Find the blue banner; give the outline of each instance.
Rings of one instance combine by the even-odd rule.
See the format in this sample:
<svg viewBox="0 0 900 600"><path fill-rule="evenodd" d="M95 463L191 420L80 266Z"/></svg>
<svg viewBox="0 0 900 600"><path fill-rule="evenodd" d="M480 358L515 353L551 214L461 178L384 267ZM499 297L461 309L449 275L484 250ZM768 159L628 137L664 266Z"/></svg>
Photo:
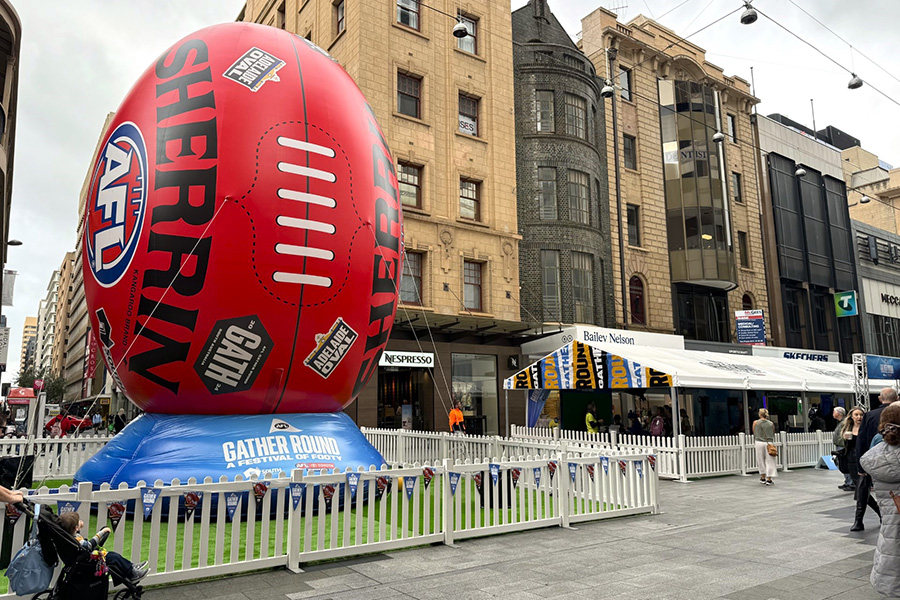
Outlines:
<svg viewBox="0 0 900 600"><path fill-rule="evenodd" d="M404 484L408 500L410 500L414 491L417 477L415 476L404 476Z"/></svg>
<svg viewBox="0 0 900 600"><path fill-rule="evenodd" d="M747 310L735 311L737 342L738 344L761 345L766 345L764 312L761 310L757 309L755 310Z"/></svg>
<svg viewBox="0 0 900 600"><path fill-rule="evenodd" d="M248 493L246 492L239 492L233 491L226 494L225 498L226 502L226 506L227 516L229 520L233 520L233 517L241 502Z"/></svg>
<svg viewBox="0 0 900 600"><path fill-rule="evenodd" d="M868 379L900 379L900 358L872 355L866 355L867 365Z"/></svg>
<svg viewBox="0 0 900 600"><path fill-rule="evenodd" d="M601 457L601 463L603 467L604 473L604 474L608 475L609 471L609 458L607 457Z"/></svg>
<svg viewBox="0 0 900 600"><path fill-rule="evenodd" d="M149 518L155 505L157 499L159 495L159 489L145 487L141 489L141 494L143 509L144 519Z"/></svg>
<svg viewBox="0 0 900 600"><path fill-rule="evenodd" d="M535 482L535 488L538 489L540 488L541 480L541 474L542 470L540 467L536 467L533 469L533 473Z"/></svg>
<svg viewBox="0 0 900 600"><path fill-rule="evenodd" d="M60 515L70 512L78 512L81 502L67 501L57 501L57 514Z"/></svg>
<svg viewBox="0 0 900 600"><path fill-rule="evenodd" d="M460 473L450 472L449 476L451 495L455 495L456 490L460 479Z"/></svg>
<svg viewBox="0 0 900 600"><path fill-rule="evenodd" d="M301 501L305 497L306 485L305 483L301 483L291 482L290 485L290 490L292 502L292 506L295 511Z"/></svg>
<svg viewBox="0 0 900 600"><path fill-rule="evenodd" d="M354 498L357 490L359 479L360 477L358 473L351 473L346 473L347 482L350 492L351 498Z"/></svg>
<svg viewBox="0 0 900 600"><path fill-rule="evenodd" d="M498 481L500 465L498 464L490 464L489 467L490 474L492 479L493 485L496 485Z"/></svg>
<svg viewBox="0 0 900 600"><path fill-rule="evenodd" d="M528 427L535 427L542 412L545 404L550 394L550 390L538 389L528 390L528 400L526 406L526 410L527 414L526 418Z"/></svg>
<svg viewBox="0 0 900 600"><path fill-rule="evenodd" d="M568 466L571 478L573 483L576 481L577 464L575 463L569 463Z"/></svg>

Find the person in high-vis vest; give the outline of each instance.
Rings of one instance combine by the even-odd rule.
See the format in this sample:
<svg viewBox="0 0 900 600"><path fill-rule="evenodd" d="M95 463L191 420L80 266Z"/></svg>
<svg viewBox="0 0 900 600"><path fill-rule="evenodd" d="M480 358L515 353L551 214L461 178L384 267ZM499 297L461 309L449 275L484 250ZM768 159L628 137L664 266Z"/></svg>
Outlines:
<svg viewBox="0 0 900 600"><path fill-rule="evenodd" d="M592 402L587 405L585 419L586 428L588 433L600 433L600 425L596 416L596 405Z"/></svg>
<svg viewBox="0 0 900 600"><path fill-rule="evenodd" d="M465 432L464 417L461 408L461 404L457 400L454 404L452 409L449 414L449 424L451 432Z"/></svg>

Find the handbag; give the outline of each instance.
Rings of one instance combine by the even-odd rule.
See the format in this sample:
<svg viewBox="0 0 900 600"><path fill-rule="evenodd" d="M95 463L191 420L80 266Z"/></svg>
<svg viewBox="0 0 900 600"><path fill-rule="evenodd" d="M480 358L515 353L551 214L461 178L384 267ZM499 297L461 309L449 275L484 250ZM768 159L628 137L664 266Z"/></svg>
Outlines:
<svg viewBox="0 0 900 600"><path fill-rule="evenodd" d="M40 509L40 505L34 505L34 514L33 525L30 537L25 544L16 554L7 568L6 575L9 581L9 588L17 595L28 595L47 590L50 584L54 569L44 561L40 542L37 536L38 526L37 522Z"/></svg>
<svg viewBox="0 0 900 600"><path fill-rule="evenodd" d="M775 445L771 443L767 443L767 452L769 456L776 457L778 454L777 448Z"/></svg>

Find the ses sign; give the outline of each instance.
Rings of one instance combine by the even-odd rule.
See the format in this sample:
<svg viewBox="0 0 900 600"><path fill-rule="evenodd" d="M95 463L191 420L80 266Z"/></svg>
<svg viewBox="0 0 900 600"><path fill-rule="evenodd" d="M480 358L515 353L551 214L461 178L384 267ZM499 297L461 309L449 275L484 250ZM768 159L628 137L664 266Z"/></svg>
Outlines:
<svg viewBox="0 0 900 600"><path fill-rule="evenodd" d="M739 311L735 311L737 340L738 344L765 345L766 341L765 336L765 326L763 310L743 310Z"/></svg>
<svg viewBox="0 0 900 600"><path fill-rule="evenodd" d="M382 355L379 361L379 366L407 367L422 368L430 368L434 367L434 353L428 353L409 352L391 351L385 351Z"/></svg>

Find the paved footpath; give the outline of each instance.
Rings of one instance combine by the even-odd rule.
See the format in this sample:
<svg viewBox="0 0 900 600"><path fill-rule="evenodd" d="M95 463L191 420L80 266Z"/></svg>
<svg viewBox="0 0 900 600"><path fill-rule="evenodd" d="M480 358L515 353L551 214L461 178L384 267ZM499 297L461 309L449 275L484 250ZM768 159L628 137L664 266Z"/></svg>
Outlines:
<svg viewBox="0 0 900 600"><path fill-rule="evenodd" d="M879 520L868 510L865 532L849 533L853 510L852 494L837 490L842 478L837 472L803 469L780 475L773 487L761 486L756 477L729 476L688 483L660 482L661 516L630 517L577 525L577 531L554 528L459 542L455 548L439 545L311 566L301 575L282 570L200 583L147 590L146 600L197 599L235 600L304 599L363 600L394 599L536 599L540 598L629 599L834 600L861 600L881 598L868 583Z"/></svg>

